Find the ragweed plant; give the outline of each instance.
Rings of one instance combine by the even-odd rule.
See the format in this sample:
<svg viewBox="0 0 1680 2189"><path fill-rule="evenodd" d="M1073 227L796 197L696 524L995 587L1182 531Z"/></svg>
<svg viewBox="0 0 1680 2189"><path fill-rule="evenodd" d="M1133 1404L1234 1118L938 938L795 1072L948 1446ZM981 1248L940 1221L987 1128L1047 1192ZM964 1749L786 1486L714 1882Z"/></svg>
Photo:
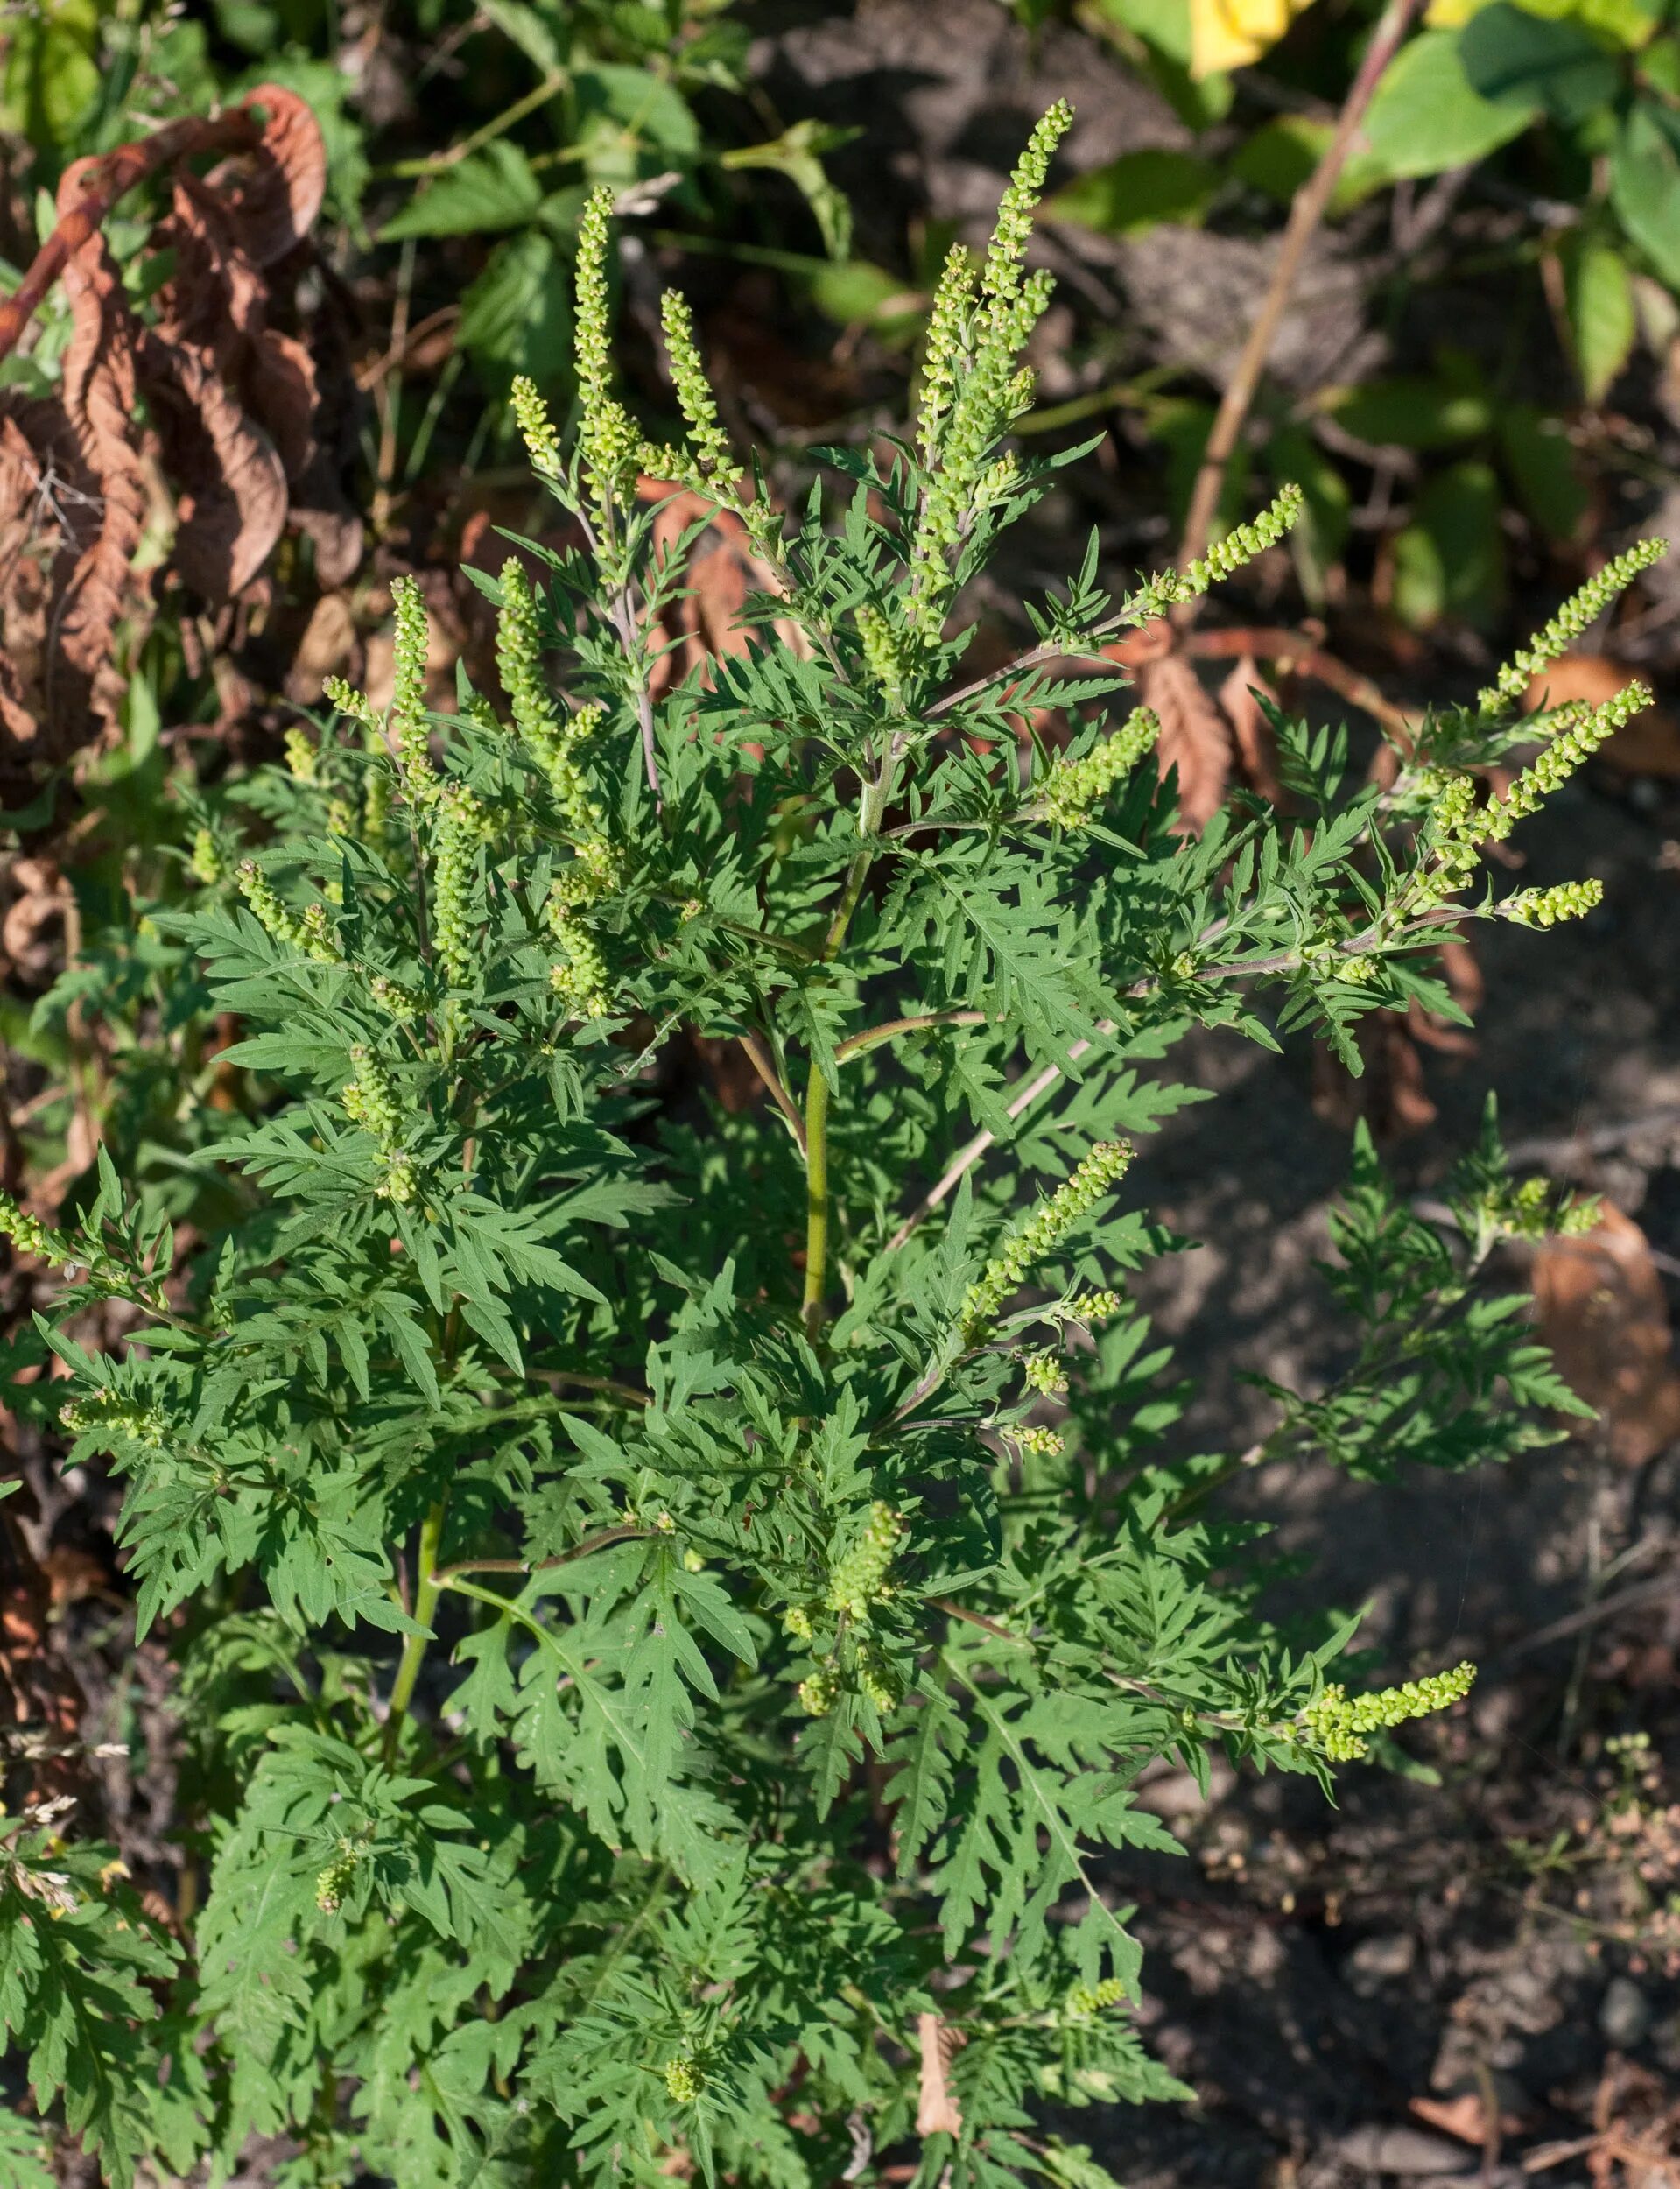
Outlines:
<svg viewBox="0 0 1680 2189"><path fill-rule="evenodd" d="M1287 495L1196 566L1109 596L1093 549L1014 663L972 674L964 589L1056 471L1008 445L1031 383L1019 359L1049 293L1025 263L1033 201L1066 112L1037 130L983 257L952 251L934 313L916 434L882 456L843 449L790 521L721 436L686 314L666 310L687 447L648 451L612 380L609 208L595 201L580 236L576 430L515 391L531 461L573 526L573 545L510 562L494 583L501 684L428 715L420 603L399 586L390 708L341 686L291 763L195 813L187 909L153 911L244 1032L217 1067L245 1077L248 1116L201 1157L238 1208L189 1260L114 1176L64 1232L0 1206L15 1244L63 1268L54 1376L19 1387L81 1465L104 1454L127 1485L120 1531L144 1627L165 1629L180 1664L184 1890L167 1934L107 1877L102 1851L24 1829L0 1839L0 2007L48 2116L98 2149L109 2178L234 2166L250 2137L285 2138L292 2184L717 2184L817 2189L909 2166L923 2189L1107 2179L1036 2111L1178 2094L1133 2030L1140 1957L1122 1905L1128 1850L1177 1846L1134 1797L1139 1773L1168 1756L1204 1775L1212 1753L1318 1777L1468 1685L1466 1667L1360 1700L1329 1679L1348 1625L1267 1621L1248 1538L1207 1516L1225 1460L1171 1454L1172 1403L1128 1278L1170 1242L1149 1220L1150 1133L1191 1096L1160 1064L1188 1028L1319 1028L1350 1056L1363 1012L1444 999L1432 952L1461 920L1509 912L1473 889L1480 848L1588 750L1600 717L1570 716L1501 808L1474 788L1506 700L1433 728L1392 790L1341 792L1335 742L1280 724L1300 818L1250 803L1186 835L1141 716L1105 717L1124 679L1100 650L1276 539L1297 507ZM1396 1203L1362 1145L1334 1280L1361 1334L1358 1362L1328 1393L1279 1392L1278 1453L1325 1453L1364 1472L1472 1462L1542 1439L1568 1394L1478 1270L1497 1239L1565 1214L1510 1185L1490 1127L1443 1233ZM636 478L655 468L740 516L772 572L750 648L671 688L655 674L682 555L656 557ZM713 1108L666 1066L692 1037L742 1044L767 1093L756 1109ZM951 2031L938 2125L918 2132L918 2047ZM128 1298L134 1334L110 1352L78 1341L82 1307ZM1072 723L1063 750L1022 742L1023 718Z"/></svg>

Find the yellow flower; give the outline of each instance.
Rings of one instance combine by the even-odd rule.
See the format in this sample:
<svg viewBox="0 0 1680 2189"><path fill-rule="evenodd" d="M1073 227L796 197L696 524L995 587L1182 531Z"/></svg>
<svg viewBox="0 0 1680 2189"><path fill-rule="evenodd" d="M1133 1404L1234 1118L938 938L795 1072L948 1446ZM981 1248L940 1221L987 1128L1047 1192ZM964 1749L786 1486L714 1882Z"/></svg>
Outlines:
<svg viewBox="0 0 1680 2189"><path fill-rule="evenodd" d="M1283 37L1292 21L1311 0L1190 0L1191 38L1191 74L1197 79L1247 66L1255 60Z"/></svg>

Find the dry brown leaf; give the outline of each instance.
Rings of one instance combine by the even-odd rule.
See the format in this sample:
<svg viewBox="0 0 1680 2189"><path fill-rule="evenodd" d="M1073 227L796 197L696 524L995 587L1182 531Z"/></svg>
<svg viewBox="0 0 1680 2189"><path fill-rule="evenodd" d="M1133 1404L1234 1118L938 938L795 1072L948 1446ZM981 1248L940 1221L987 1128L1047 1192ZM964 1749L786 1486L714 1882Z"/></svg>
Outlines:
<svg viewBox="0 0 1680 2189"><path fill-rule="evenodd" d="M0 779L29 781L35 760L59 760L115 719L121 687L116 633L142 633L151 591L135 583L132 564L161 475L178 501L173 567L190 587L217 605L245 591L272 550L293 500L295 525L315 538L317 572L328 587L347 578L361 554L362 528L342 492L342 438L354 419L321 417L343 391L304 341L267 326L278 278L268 271L296 250L319 212L325 182L324 145L307 104L288 90L264 87L262 136L200 181L186 156L248 137L252 125L186 121L65 172L34 301L58 272L71 306L72 334L57 391L38 399L0 390ZM147 172L172 175L171 212L149 241L175 257L153 327L137 326L98 226L121 189ZM157 432L141 419L140 394Z"/></svg>
<svg viewBox="0 0 1680 2189"><path fill-rule="evenodd" d="M160 334L170 343L184 343L207 355L218 370L235 377L250 345L258 340L266 324L268 297L265 278L241 245L230 213L207 185L185 170L175 177L170 212L157 231L156 241L173 255L172 276L160 294Z"/></svg>
<svg viewBox="0 0 1680 2189"><path fill-rule="evenodd" d="M263 136L256 152L223 164L208 179L225 199L238 226L244 251L257 266L268 267L295 248L311 231L323 203L327 178L326 150L320 128L308 104L292 90L265 83L246 95L246 103L262 108L265 116Z"/></svg>
<svg viewBox="0 0 1680 2189"><path fill-rule="evenodd" d="M1426 1129L1437 1118L1437 1108L1428 1092L1422 1063L1407 1016L1377 1010L1359 1021L1354 1037L1365 1065L1364 1073L1356 1079L1323 1044L1314 1048L1312 1106L1316 1115L1344 1131L1363 1118L1378 1141L1386 1144Z"/></svg>
<svg viewBox="0 0 1680 2189"><path fill-rule="evenodd" d="M299 705L313 705L319 700L325 676L344 670L356 645L357 628L350 602L346 594L332 591L317 601L295 645L283 686L285 696Z"/></svg>
<svg viewBox="0 0 1680 2189"><path fill-rule="evenodd" d="M1218 706L1203 687L1190 663L1181 654L1170 652L1141 661L1135 672L1140 702L1156 712L1162 726L1155 753L1163 777L1173 766L1177 771L1179 821L1183 828L1198 834L1223 803L1228 781L1232 750L1231 733Z"/></svg>
<svg viewBox="0 0 1680 2189"><path fill-rule="evenodd" d="M20 855L9 862L4 881L11 899L0 921L0 960L29 985L46 987L63 968L65 932L71 892L56 863L49 859Z"/></svg>
<svg viewBox="0 0 1680 2189"><path fill-rule="evenodd" d="M961 2031L933 2013L923 2012L918 2018L918 2038L921 2059L917 2130L924 2137L940 2132L960 2136L963 2122L960 2105L949 2080L951 2060L966 2040Z"/></svg>
<svg viewBox="0 0 1680 2189"><path fill-rule="evenodd" d="M1254 656L1246 653L1238 660L1220 687L1218 700L1231 727L1244 781L1273 805L1282 805L1284 795L1278 778L1276 736L1260 705L1260 697L1276 706L1278 694L1261 674Z"/></svg>
<svg viewBox="0 0 1680 2189"><path fill-rule="evenodd" d="M250 348L241 383L248 406L264 426L281 459L289 488L296 489L307 475L318 451L313 427L319 402L314 365L306 343L265 326Z"/></svg>
<svg viewBox="0 0 1680 2189"><path fill-rule="evenodd" d="M136 405L134 328L120 275L97 232L70 258L62 278L72 308L72 337L61 365L60 399L82 463L94 482L98 503L97 531L77 558L54 610L58 661L71 672L54 689L49 676L48 712L65 720L68 740L79 743L81 718L90 710L103 721L114 721L120 693L110 653L114 626L130 598L130 563L145 524L145 492L141 464L131 438ZM64 172L56 202L61 216L80 194L81 172L92 163L76 161Z"/></svg>
<svg viewBox="0 0 1680 2189"><path fill-rule="evenodd" d="M734 1038L696 1034L692 1038L699 1069L725 1113L735 1116L757 1107L765 1100L766 1087L740 1042Z"/></svg>
<svg viewBox="0 0 1680 2189"><path fill-rule="evenodd" d="M40 551L41 500L46 475L35 449L16 418L0 414L0 745L22 756L35 746L39 725L30 697L39 697L49 631L50 584L46 570L56 547Z"/></svg>
<svg viewBox="0 0 1680 2189"><path fill-rule="evenodd" d="M1680 1373L1673 1361L1669 1320L1662 1285L1641 1227L1606 1201L1599 1223L1584 1235L1545 1240L1534 1255L1533 1284L1541 1331L1564 1378L1581 1397L1599 1410L1599 1422L1582 1432L1602 1434L1611 1456L1626 1467L1638 1467L1653 1458L1680 1435Z"/></svg>
<svg viewBox="0 0 1680 2189"><path fill-rule="evenodd" d="M1164 618L1156 618L1120 638L1108 643L1102 650L1104 657L1133 670L1174 650L1174 635L1171 624Z"/></svg>
<svg viewBox="0 0 1680 2189"><path fill-rule="evenodd" d="M271 441L253 422L202 352L148 331L140 351L146 392L162 415L168 466L180 486L179 525L172 553L173 566L186 585L218 606L243 591L261 569L280 537L288 509L284 468Z"/></svg>
<svg viewBox="0 0 1680 2189"><path fill-rule="evenodd" d="M685 592L668 613L668 635L677 642L655 669L655 690L664 690L699 669L706 680L710 659L744 653L752 644L752 627L741 620L741 612L749 595L780 592L779 583L770 567L756 553L742 520L699 495L645 477L637 483L640 498L656 504L652 530L653 552L660 560L675 552L685 531L703 519L706 527L689 546ZM802 658L810 651L803 629L790 622L776 626L784 644Z"/></svg>
<svg viewBox="0 0 1680 2189"><path fill-rule="evenodd" d="M0 1722L31 1735L48 1751L32 1765L32 1793L37 1798L71 1794L76 1784L74 1757L59 1752L75 1744L85 1701L71 1667L53 1646L48 1627L53 1599L47 1577L33 1555L27 1534L8 1502L0 1508Z"/></svg>
<svg viewBox="0 0 1680 2189"><path fill-rule="evenodd" d="M1598 707L1621 692L1636 672L1606 656L1576 652L1564 655L1531 679L1524 703L1529 711L1577 700ZM1601 759L1626 774L1680 778L1680 721L1665 708L1653 705L1617 731L1599 753Z"/></svg>
<svg viewBox="0 0 1680 2189"><path fill-rule="evenodd" d="M1473 1018L1484 1001L1486 984L1472 946L1463 936L1450 934L1437 946L1443 975L1454 1001Z"/></svg>
<svg viewBox="0 0 1680 2189"><path fill-rule="evenodd" d="M1487 2107L1480 2093L1468 2090L1445 2101L1417 2096L1409 2101L1409 2110L1423 2122L1476 2148L1485 2148L1489 2141ZM1516 2115L1502 2112L1497 2127L1501 2134L1519 2133L1523 2124Z"/></svg>
<svg viewBox="0 0 1680 2189"><path fill-rule="evenodd" d="M41 1570L49 1585L51 1607L55 1613L89 1596L106 1593L110 1587L110 1579L102 1563L88 1552L71 1545L50 1546L40 1560Z"/></svg>

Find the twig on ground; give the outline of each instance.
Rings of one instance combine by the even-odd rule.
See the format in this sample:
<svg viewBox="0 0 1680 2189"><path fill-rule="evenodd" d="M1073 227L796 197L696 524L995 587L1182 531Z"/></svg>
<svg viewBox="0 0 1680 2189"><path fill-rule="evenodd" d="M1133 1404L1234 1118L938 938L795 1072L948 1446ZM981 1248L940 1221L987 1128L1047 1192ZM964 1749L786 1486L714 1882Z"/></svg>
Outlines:
<svg viewBox="0 0 1680 2189"><path fill-rule="evenodd" d="M1674 1598L1679 1585L1673 1574L1634 1584L1523 1636L1500 1653L1493 1664L1499 1665L1583 1632L1624 1612Z"/></svg>
<svg viewBox="0 0 1680 2189"><path fill-rule="evenodd" d="M1227 467L1252 405L1311 239L1321 222L1377 85L1422 5L1422 0L1389 0L1341 109L1334 133L1311 177L1295 198L1269 284L1234 371L1224 392L1193 487L1178 561L1184 570L1206 553ZM1194 619L1194 602L1179 614L1184 624Z"/></svg>

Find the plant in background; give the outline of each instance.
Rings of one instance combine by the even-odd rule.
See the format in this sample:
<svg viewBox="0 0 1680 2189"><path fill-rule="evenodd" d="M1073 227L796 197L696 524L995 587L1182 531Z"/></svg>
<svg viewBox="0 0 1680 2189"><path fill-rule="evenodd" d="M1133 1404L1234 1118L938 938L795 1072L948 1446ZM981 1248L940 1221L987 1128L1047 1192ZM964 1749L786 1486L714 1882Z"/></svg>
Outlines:
<svg viewBox="0 0 1680 2189"><path fill-rule="evenodd" d="M1671 1980L1680 1970L1680 1803L1667 1799L1662 1761L1646 1732L1634 1732L1606 1737L1583 1806L1545 1841L1508 1841L1507 1851L1529 1881L1526 1906L1562 1922L1595 1957L1620 1949L1636 1975L1653 1970ZM1555 1900L1547 1890L1552 1880L1567 1890Z"/></svg>
<svg viewBox="0 0 1680 2189"><path fill-rule="evenodd" d="M1304 486L1308 517L1291 540L1300 584L1315 610L1337 602L1335 576L1350 550L1358 568L1357 505L1387 516L1375 577L1378 599L1417 630L1451 620L1493 632L1506 609L1513 507L1543 558L1578 555L1592 533L1595 478L1629 469L1625 425L1607 405L1641 347L1661 365L1679 324L1680 256L1673 213L1680 187L1680 36L1668 0L1379 0L1336 10L1279 0L1076 0L1070 11L1145 76L1197 136L1185 148L1136 150L1072 179L1046 208L1059 222L1127 240L1163 222L1192 229L1217 215L1220 257L1283 210L1291 233L1328 167L1321 211L1340 233L1331 249L1355 259L1387 247L1395 262L1379 322L1402 369L1304 388L1298 370L1246 390L1253 431L1223 450L1234 492L1262 447L1265 469ZM1212 417L1206 400L1161 370L1134 371L1111 390L1165 452L1170 496L1186 498ZM1423 302L1445 288L1483 292L1497 282L1509 344L1443 340L1444 317ZM1548 315L1585 407L1557 400L1558 375L1533 375ZM1212 325L1161 363L1191 370L1226 336ZM1101 408L1100 354L1079 410ZM1284 248L1275 257L1274 285L1287 292L1295 278ZM1409 489L1390 508L1395 478Z"/></svg>
<svg viewBox="0 0 1680 2189"><path fill-rule="evenodd" d="M1182 2095L1133 2031L1140 1954L1113 1890L1128 1848L1177 1850L1132 1791L1152 1761L1229 1756L1317 1777L1468 1686L1469 1667L1351 1697L1328 1676L1354 1622L1268 1620L1249 1534L1197 1512L1235 1458L1171 1459L1161 1441L1175 1415L1127 1275L1171 1242L1147 1218L1146 1136L1194 1094L1156 1068L1189 1028L1323 1029L1347 1056L1365 1011L1445 1001L1431 953L1466 919L1514 914L1476 886L1479 856L1621 717L1575 707L1514 729L1504 690L1433 724L1391 789L1342 792L1342 742L1278 720L1298 819L1251 801L1185 834L1137 714L1111 725L1106 639L1202 592L1289 525L1290 494L1190 567L1110 598L1092 551L1013 663L970 673L963 589L1056 474L1008 445L1032 386L1019 360L1050 292L1023 262L1033 208L1066 109L1033 132L983 260L953 249L938 292L914 440L827 458L845 488L785 521L737 470L680 305L665 315L687 445L650 450L611 384L604 198L580 232L575 436L516 389L527 447L581 544L507 565L494 598L502 686L427 719L419 602L399 585L391 707L339 686L325 734L200 816L195 905L152 918L199 954L214 1003L247 1028L221 1061L271 1094L214 1153L239 1193L235 1216L179 1270L170 1232L102 1167L98 1198L59 1230L0 1207L0 1230L65 1271L60 1310L19 1352L60 1367L18 1397L126 1481L122 1531L144 1624L169 1631L181 1678L183 1892L169 1932L61 1812L11 1819L0 1848L0 2011L42 2108L98 2152L109 2179L235 2162L253 2135L289 2139L291 2183L711 2182L825 2189L908 2153L919 2185L1107 2181L1091 2155L1037 2127L1037 2109ZM1289 1451L1456 1467L1545 1439L1568 1394L1502 1302L1470 1282L1494 1237L1544 1223L1487 1140L1445 1234L1397 1206L1363 1148L1335 1279L1361 1331L1360 1403L1281 1393ZM656 556L638 473L678 480L737 514L774 574L751 650L656 696L654 666L681 556ZM665 1103L658 1064L682 1033L740 1041L773 1099L745 1114ZM1503 803L1480 804L1472 770L1526 734L1542 748ZM88 1350L77 1317L111 1299L139 1320L115 1351ZM1071 721L1063 750L1021 738L1022 717Z"/></svg>
<svg viewBox="0 0 1680 2189"><path fill-rule="evenodd" d="M849 134L805 120L758 144L725 145L710 141L703 126L705 95L746 90L749 32L723 0L591 0L559 12L514 7L486 12L465 50L469 67L483 47L513 48L520 88L455 146L397 165L394 172L417 187L381 229L382 243L464 236L496 238L461 297L457 342L499 393L515 370L547 384L564 377L570 364L572 243L590 189L606 187L648 207L671 193L678 206L703 214L722 179L733 172L766 168L784 174L805 197L829 258L845 261L851 233L850 205L826 175L821 156ZM532 130L549 135L550 144L530 146Z"/></svg>

